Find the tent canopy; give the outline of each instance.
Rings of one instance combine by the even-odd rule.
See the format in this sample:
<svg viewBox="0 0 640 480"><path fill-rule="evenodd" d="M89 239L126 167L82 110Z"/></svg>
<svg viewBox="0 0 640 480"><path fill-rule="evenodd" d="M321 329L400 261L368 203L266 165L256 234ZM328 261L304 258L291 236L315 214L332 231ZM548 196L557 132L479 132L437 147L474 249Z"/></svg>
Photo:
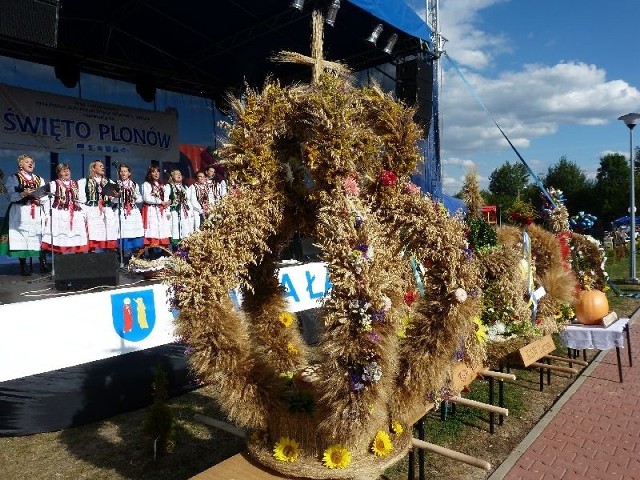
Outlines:
<svg viewBox="0 0 640 480"><path fill-rule="evenodd" d="M314 7L326 11L329 0L307 0L302 11L290 7L291 0L219 0L207 2L192 0L173 1L167 0L23 0L19 2L0 0L4 17L12 21L0 23L0 54L57 67L62 76L79 71L139 84L216 99L229 90L241 89L246 82L258 87L269 74L286 82L310 79L309 66L271 63L268 58L282 49L309 55L310 48L311 16ZM328 60L341 60L356 71L392 61L394 57L415 54L429 40L430 28L403 0L350 0L342 2L333 27L325 27L324 54ZM383 32L376 46L365 40L378 23L383 23ZM400 35L391 56L383 48L392 32Z"/></svg>

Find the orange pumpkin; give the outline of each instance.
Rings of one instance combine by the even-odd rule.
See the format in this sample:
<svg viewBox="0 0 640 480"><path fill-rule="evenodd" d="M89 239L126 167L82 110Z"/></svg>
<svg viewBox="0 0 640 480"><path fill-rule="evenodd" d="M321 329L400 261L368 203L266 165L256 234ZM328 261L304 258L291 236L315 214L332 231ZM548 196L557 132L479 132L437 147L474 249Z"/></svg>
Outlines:
<svg viewBox="0 0 640 480"><path fill-rule="evenodd" d="M577 320L583 324L598 324L609 312L609 306L607 298L604 292L597 290L582 290L574 305L574 309Z"/></svg>

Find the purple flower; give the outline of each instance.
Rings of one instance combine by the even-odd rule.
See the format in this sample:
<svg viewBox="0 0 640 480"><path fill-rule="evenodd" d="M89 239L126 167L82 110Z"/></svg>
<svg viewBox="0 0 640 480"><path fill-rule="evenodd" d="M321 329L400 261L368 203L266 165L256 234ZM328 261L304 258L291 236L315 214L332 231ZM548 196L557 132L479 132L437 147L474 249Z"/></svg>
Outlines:
<svg viewBox="0 0 640 480"><path fill-rule="evenodd" d="M364 383L362 381L362 376L358 373L352 370L349 374L349 381L351 385L352 390L356 392L362 391L365 387Z"/></svg>
<svg viewBox="0 0 640 480"><path fill-rule="evenodd" d="M376 344L380 342L381 341L381 337L379 333L374 330L370 331L369 331L367 335L369 341Z"/></svg>
<svg viewBox="0 0 640 480"><path fill-rule="evenodd" d="M175 253L177 257L184 259L187 259L189 251L188 248L182 247L184 246L179 246Z"/></svg>
<svg viewBox="0 0 640 480"><path fill-rule="evenodd" d="M379 323L384 322L385 318L385 312L381 310L382 311L373 311L370 316L371 316L372 322L377 322Z"/></svg>
<svg viewBox="0 0 640 480"><path fill-rule="evenodd" d="M353 248L356 250L358 250L366 254L368 250L368 246L365 244L358 244Z"/></svg>
<svg viewBox="0 0 640 480"><path fill-rule="evenodd" d="M458 361L460 361L464 359L464 353L463 351L458 349L455 353L456 359Z"/></svg>

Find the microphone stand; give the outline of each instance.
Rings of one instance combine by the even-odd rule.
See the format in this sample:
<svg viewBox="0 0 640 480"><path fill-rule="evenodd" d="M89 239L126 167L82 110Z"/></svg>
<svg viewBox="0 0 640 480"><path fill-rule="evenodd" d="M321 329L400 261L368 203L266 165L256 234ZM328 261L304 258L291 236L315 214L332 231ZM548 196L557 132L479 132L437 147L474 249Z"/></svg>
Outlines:
<svg viewBox="0 0 640 480"><path fill-rule="evenodd" d="M119 250L120 268L122 269L124 268L123 247L122 222L122 204L124 199L123 188L123 184L121 180L118 180L119 185L118 192L118 209L119 231Z"/></svg>
<svg viewBox="0 0 640 480"><path fill-rule="evenodd" d="M49 230L50 236L51 260L52 258L51 267L51 278L55 280L55 255L54 248L53 225L53 219L52 215L54 198L58 196L53 192L47 192L47 196L49 201Z"/></svg>

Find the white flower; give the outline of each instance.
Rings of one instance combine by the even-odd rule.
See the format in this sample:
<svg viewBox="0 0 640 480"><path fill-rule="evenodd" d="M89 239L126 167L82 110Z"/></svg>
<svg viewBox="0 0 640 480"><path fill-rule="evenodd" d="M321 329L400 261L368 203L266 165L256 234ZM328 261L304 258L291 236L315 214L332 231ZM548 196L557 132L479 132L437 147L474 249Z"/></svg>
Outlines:
<svg viewBox="0 0 640 480"><path fill-rule="evenodd" d="M468 296L467 291L462 288L457 288L454 293L455 297L455 298L459 303L463 303L467 300Z"/></svg>

